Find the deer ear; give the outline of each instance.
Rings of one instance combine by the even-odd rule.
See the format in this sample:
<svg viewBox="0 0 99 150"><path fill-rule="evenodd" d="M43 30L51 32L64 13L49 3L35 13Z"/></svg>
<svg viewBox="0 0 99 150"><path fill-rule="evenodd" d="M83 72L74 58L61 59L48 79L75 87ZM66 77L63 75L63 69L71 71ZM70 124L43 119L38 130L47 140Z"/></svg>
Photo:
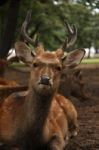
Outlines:
<svg viewBox="0 0 99 150"><path fill-rule="evenodd" d="M71 52L68 54L67 55L67 56L63 58L63 66L67 67L72 68L76 67L81 61L83 58L85 54L85 50L83 49L77 49L79 50L75 50Z"/></svg>
<svg viewBox="0 0 99 150"><path fill-rule="evenodd" d="M22 61L28 65L31 65L33 58L34 54L35 55L30 49L24 42L19 42L21 41L15 43L15 49L17 57Z"/></svg>

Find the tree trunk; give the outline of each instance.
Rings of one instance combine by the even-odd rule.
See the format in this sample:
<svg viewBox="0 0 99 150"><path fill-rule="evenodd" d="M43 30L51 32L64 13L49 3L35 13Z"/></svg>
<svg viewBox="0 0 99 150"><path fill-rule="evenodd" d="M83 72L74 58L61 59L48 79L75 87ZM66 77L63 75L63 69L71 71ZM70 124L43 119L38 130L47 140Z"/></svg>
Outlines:
<svg viewBox="0 0 99 150"><path fill-rule="evenodd" d="M4 5L8 0L0 0L0 6Z"/></svg>
<svg viewBox="0 0 99 150"><path fill-rule="evenodd" d="M0 47L0 58L6 58L7 55L9 50L10 49L12 44L14 41L15 32L17 23L17 19L19 10L20 2L22 0L10 0L9 8L8 13L6 20L6 24L4 33L2 39Z"/></svg>

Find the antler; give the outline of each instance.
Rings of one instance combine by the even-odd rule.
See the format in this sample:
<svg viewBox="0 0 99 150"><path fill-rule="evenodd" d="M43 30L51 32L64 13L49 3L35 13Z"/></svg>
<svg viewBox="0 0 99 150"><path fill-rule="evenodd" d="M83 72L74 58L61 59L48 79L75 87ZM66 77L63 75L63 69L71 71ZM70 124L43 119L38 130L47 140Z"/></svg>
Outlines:
<svg viewBox="0 0 99 150"><path fill-rule="evenodd" d="M21 32L22 35L26 40L28 42L34 46L37 46L37 40L35 41L31 38L29 37L26 31L27 29L27 27L31 19L31 15L32 11L30 9L27 13L26 17L22 25Z"/></svg>
<svg viewBox="0 0 99 150"><path fill-rule="evenodd" d="M76 25L72 25L72 28L70 25L65 19L64 22L66 27L67 27L69 34L70 37L68 39L67 37L62 47L63 50L65 50L71 47L75 42L77 38L77 30L75 26Z"/></svg>

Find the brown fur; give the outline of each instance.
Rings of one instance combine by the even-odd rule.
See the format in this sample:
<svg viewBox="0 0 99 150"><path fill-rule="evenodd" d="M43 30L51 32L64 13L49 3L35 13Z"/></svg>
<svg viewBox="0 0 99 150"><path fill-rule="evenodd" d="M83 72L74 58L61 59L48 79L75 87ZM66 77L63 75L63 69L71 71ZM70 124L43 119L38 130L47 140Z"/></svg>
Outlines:
<svg viewBox="0 0 99 150"><path fill-rule="evenodd" d="M39 51L31 63L31 73L30 77L29 88L28 92L25 92L15 93L11 95L0 104L0 141L7 144L12 147L15 146L21 150L26 149L30 150L33 149L38 149L47 148L53 150L63 150L66 145L67 145L69 137L73 135L75 136L78 129L77 117L77 113L75 108L71 102L67 99L57 93L58 87L60 83L60 79L61 73L64 67L64 65L61 59L62 54L49 52L41 52ZM41 82L44 75L45 75L50 79L46 82ZM19 47L17 43L17 50L19 50ZM76 52L77 56L79 52ZM24 58L25 62L26 62L26 58ZM69 60L68 58L68 63L66 64L69 64ZM21 53L21 58L22 56L22 51ZM28 60L29 60L29 56L28 55ZM21 47L22 49L22 46L20 43ZM29 61L27 63L30 63ZM75 52L74 55L75 56Z"/></svg>

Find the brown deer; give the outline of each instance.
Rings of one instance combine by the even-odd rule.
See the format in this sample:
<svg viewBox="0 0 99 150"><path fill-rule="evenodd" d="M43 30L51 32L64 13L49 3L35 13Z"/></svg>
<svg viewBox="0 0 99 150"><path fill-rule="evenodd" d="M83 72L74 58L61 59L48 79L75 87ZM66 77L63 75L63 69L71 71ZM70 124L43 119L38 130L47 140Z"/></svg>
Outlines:
<svg viewBox="0 0 99 150"><path fill-rule="evenodd" d="M86 52L82 49L75 50L71 52L66 56L64 56L64 50L66 46L71 45L72 42L75 41L75 36L73 35L70 41L66 40L64 46L54 52L45 51L43 46L39 45L36 47L35 52L31 51L29 47L23 42L16 42L15 45L16 53L18 57L31 67L29 86L28 91L24 92L18 92L12 94L1 103L0 104L0 142L7 144L12 147L16 147L21 150L30 150L34 149L35 150L40 149L59 150L63 150L67 144L68 140L71 136L75 136L77 134L78 128L77 113L75 108L71 102L67 99L58 93L58 87L60 83L60 78L62 70L66 68L72 68L79 64L83 57ZM23 34L26 40L35 45L35 42L28 36L26 32L26 28L30 19L30 13L28 13L26 18L23 24L22 29ZM66 41L68 41L67 43L66 45Z"/></svg>
<svg viewBox="0 0 99 150"><path fill-rule="evenodd" d="M87 98L85 91L85 83L83 78L83 74L82 70L78 68L73 68L75 69L71 69L67 70L69 69L64 69L61 76L61 80L59 88L59 90L58 90L60 94L64 95L66 98L71 98L71 96L76 97L80 100L81 99L83 100Z"/></svg>

